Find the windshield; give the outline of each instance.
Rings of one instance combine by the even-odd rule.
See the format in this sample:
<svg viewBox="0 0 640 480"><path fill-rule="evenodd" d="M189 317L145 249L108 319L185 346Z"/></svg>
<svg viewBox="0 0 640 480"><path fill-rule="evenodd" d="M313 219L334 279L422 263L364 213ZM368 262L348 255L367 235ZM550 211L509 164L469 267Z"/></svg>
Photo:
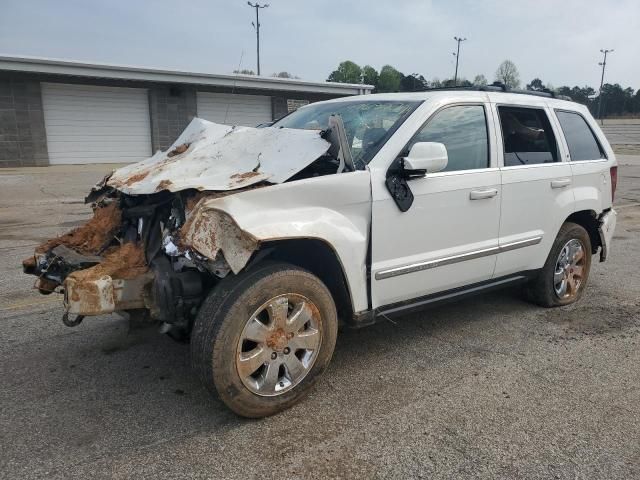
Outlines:
<svg viewBox="0 0 640 480"><path fill-rule="evenodd" d="M301 108L278 121L272 126L279 127L301 129L323 130L328 128L328 119L331 114L339 114L343 121L353 158L356 164L368 163L391 135L421 102L401 101L350 101L348 102L336 102L320 104L314 104Z"/></svg>

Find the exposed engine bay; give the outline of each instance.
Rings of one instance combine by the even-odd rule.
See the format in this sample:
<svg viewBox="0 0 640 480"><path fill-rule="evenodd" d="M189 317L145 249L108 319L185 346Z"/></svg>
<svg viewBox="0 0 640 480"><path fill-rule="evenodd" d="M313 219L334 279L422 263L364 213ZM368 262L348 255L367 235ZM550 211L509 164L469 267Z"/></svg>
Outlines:
<svg viewBox="0 0 640 480"><path fill-rule="evenodd" d="M86 316L117 312L142 313L150 319L164 323L167 330L182 336L190 332L191 324L207 292L224 277L241 271L259 251L261 245L253 236L241 230L229 214L206 206L208 201L249 190L268 187L273 184L348 171L350 159L344 157L345 146L336 132L343 128L338 118L330 130L319 131L267 128L231 127L195 119L181 136L169 149L141 162L118 169L93 188L85 202L92 205L94 216L87 223L36 248L34 255L23 261L24 272L38 276L36 286L42 294L63 293L66 312L63 320L67 326L77 325Z"/></svg>

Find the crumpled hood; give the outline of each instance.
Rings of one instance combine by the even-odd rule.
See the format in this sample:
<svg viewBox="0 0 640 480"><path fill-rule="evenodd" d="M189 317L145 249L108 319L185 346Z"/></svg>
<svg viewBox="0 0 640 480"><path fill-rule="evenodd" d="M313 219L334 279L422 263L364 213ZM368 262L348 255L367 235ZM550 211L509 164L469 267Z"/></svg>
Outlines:
<svg viewBox="0 0 640 480"><path fill-rule="evenodd" d="M148 159L117 169L106 182L107 186L113 187L127 194L150 194L163 190L175 192L188 189L219 191L235 190L264 181L271 183L283 183L327 152L331 144L322 138L319 131L266 127L268 128L236 127L214 123L195 117L181 135L167 151L159 151Z"/></svg>

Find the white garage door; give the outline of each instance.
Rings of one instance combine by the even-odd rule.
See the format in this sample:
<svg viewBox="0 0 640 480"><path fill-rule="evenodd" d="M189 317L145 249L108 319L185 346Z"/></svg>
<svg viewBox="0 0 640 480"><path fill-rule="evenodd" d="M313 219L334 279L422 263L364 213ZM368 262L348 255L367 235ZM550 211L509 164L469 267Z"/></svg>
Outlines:
<svg viewBox="0 0 640 480"><path fill-rule="evenodd" d="M197 111L198 117L214 122L232 125L253 126L263 123L272 121L271 97L265 96L234 94L227 94L204 92L197 92Z"/></svg>
<svg viewBox="0 0 640 480"><path fill-rule="evenodd" d="M42 83L42 98L50 164L127 163L139 161L151 155L151 141L148 97L145 89L47 83Z"/></svg>

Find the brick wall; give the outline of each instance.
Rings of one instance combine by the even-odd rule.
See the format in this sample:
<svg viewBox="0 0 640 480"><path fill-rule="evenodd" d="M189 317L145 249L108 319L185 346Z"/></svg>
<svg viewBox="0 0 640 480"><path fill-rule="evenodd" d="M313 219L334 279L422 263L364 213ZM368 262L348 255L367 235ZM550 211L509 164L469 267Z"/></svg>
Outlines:
<svg viewBox="0 0 640 480"><path fill-rule="evenodd" d="M48 158L46 137L40 87L39 81L19 79L21 78L0 77L0 167L12 167L48 165Z"/></svg>
<svg viewBox="0 0 640 480"><path fill-rule="evenodd" d="M196 115L196 90L188 87L154 86L149 88L149 98L151 125L152 147L153 152L167 149L175 140Z"/></svg>

